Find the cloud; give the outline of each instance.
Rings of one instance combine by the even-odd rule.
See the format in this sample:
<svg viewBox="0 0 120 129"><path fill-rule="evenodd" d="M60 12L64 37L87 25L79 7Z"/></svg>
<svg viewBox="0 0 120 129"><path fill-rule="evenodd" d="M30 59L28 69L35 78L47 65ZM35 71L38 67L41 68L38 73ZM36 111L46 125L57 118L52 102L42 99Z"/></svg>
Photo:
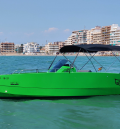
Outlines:
<svg viewBox="0 0 120 129"><path fill-rule="evenodd" d="M0 32L0 35L4 34L2 33L4 32Z"/></svg>
<svg viewBox="0 0 120 129"><path fill-rule="evenodd" d="M43 31L46 33L52 32L58 30L58 28L52 27L54 28L48 28L50 29Z"/></svg>
<svg viewBox="0 0 120 129"><path fill-rule="evenodd" d="M31 36L35 33L33 32L31 33L25 33L26 36Z"/></svg>
<svg viewBox="0 0 120 129"><path fill-rule="evenodd" d="M71 30L69 29L65 29L64 32L69 32Z"/></svg>

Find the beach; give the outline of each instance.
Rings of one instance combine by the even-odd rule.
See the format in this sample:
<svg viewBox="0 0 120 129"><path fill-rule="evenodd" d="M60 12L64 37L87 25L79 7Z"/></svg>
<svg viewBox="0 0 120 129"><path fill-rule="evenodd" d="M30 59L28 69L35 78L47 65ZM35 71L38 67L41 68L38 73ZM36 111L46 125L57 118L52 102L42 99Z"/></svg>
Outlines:
<svg viewBox="0 0 120 129"><path fill-rule="evenodd" d="M107 52L97 52L96 55L95 53L91 54L93 53L79 53L80 54L77 53L65 53L64 55L67 56L76 56L78 54L78 56L87 56L85 55L90 56L94 54L95 54L94 56L112 56L117 55L115 56L120 56L120 52L115 51L114 53L109 51ZM56 55L57 54L52 54L38 53L24 53L26 54L20 53L3 53L1 54L0 55L1 56L56 56ZM57 56L63 56L63 54L59 53Z"/></svg>

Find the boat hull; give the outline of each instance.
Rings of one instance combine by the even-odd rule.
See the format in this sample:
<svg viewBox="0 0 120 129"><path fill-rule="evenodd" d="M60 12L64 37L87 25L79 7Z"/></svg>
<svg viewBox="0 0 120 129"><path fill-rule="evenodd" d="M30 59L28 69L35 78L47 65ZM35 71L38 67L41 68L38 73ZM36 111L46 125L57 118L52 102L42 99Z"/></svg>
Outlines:
<svg viewBox="0 0 120 129"><path fill-rule="evenodd" d="M5 75L1 75L0 78L0 97L54 97L73 96L85 96L104 95L115 95L120 94L120 74L114 73L102 73L84 72L86 73L79 72L73 73L69 73L65 72L67 73L29 73Z"/></svg>

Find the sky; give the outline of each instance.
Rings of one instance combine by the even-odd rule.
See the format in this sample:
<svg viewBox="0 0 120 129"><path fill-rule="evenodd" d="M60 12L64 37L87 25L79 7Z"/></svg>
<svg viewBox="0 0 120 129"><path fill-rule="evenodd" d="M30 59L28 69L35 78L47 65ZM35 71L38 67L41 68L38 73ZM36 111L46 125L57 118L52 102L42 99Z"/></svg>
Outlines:
<svg viewBox="0 0 120 129"><path fill-rule="evenodd" d="M0 0L0 42L13 42L16 44L23 44L29 42L36 42L42 46L49 42L64 41L72 34L72 31L85 29L89 29L93 28L98 25L99 26L105 26L114 24L118 24L120 27L120 0Z"/></svg>

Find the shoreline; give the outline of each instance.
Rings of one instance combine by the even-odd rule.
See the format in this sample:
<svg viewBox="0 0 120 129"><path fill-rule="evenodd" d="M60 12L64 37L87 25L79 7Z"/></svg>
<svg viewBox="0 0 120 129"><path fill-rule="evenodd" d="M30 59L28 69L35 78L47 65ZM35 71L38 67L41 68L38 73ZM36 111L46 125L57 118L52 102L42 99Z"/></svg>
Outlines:
<svg viewBox="0 0 120 129"><path fill-rule="evenodd" d="M92 55L89 55L86 53L86 54L85 53L79 53L79 54L78 53L65 53L64 55L66 56L76 56L78 54L78 56L86 56L86 54L87 54L87 56L93 56L93 54L95 54L94 56L120 56L120 52L115 51L114 54L110 52L105 52L103 53L103 52L97 52L97 53L93 53ZM46 54L46 53L25 53L24 55L23 53L0 53L0 56L56 56L56 54ZM57 56L63 56L63 54L62 53L59 53Z"/></svg>
<svg viewBox="0 0 120 129"><path fill-rule="evenodd" d="M5 55L0 55L1 56L57 56L55 55L29 55L17 54L3 54ZM115 56L113 55L93 55L96 56ZM73 55L65 54L65 56L77 56L75 55ZM87 56L85 55L77 55L79 56ZM61 55L56 55L59 56L64 56L60 54ZM120 56L120 55L116 55L116 56ZM86 55L89 56L91 55Z"/></svg>

